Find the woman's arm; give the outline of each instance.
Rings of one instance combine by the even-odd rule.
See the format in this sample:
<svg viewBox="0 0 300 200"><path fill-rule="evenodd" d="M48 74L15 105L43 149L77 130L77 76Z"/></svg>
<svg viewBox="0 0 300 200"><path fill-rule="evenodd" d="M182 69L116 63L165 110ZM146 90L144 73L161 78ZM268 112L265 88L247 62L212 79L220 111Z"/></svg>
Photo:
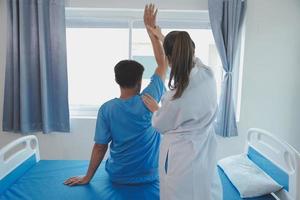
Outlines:
<svg viewBox="0 0 300 200"><path fill-rule="evenodd" d="M163 81L165 80L167 68L167 61L163 48L161 41L164 37L161 33L160 29L156 24L157 8L156 10L154 4L150 4L145 6L144 15L144 23L146 27L149 37L151 41L154 53L155 58L158 66L157 67L155 73L160 76Z"/></svg>

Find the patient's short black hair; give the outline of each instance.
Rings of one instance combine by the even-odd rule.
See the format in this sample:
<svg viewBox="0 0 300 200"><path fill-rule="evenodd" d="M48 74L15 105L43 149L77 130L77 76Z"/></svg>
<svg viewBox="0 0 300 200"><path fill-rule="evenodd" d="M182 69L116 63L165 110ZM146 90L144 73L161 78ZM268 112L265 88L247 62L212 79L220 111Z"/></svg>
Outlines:
<svg viewBox="0 0 300 200"><path fill-rule="evenodd" d="M143 76L144 69L143 65L142 65L136 61L132 60L123 60L116 64L116 65L114 69L115 75L115 79L118 84L123 88L132 88L136 87L138 83L142 80L142 74Z"/></svg>

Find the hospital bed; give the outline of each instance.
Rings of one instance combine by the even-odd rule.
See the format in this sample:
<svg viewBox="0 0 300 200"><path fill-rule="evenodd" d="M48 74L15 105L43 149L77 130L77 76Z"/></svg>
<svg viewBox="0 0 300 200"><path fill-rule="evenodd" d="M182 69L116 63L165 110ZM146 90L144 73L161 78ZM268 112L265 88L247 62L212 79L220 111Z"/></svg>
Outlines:
<svg viewBox="0 0 300 200"><path fill-rule="evenodd" d="M109 179L108 175L105 170L104 164L101 164L90 184L82 186L69 187L63 184L64 180L75 175L85 174L88 167L88 161L70 160L40 160L38 141L35 136L26 136L14 141L0 150L0 200L86 200L92 200L96 199L101 200L159 200L159 181L146 184L124 185L113 184ZM15 148L17 151L12 152Z"/></svg>
<svg viewBox="0 0 300 200"><path fill-rule="evenodd" d="M68 160L40 160L38 140L35 136L25 136L9 144L0 150L0 200L30 200L41 199L45 200L52 199L70 199L74 200L78 199L121 200L159 200L159 183L155 182L147 184L133 185L119 185L111 183L102 163L90 184L83 186L68 187L63 184L64 180L72 176L85 173L88 166L88 161ZM255 129L250 129L248 133L247 143L245 152L249 158L268 174L276 181L285 188L276 193L250 199L252 200L269 200L273 199L290 200L300 200L300 176L299 171L300 161L300 157L296 150L287 144L277 139L266 131ZM241 199L237 191L221 168L218 168L223 187L223 200L237 200Z"/></svg>
<svg viewBox="0 0 300 200"><path fill-rule="evenodd" d="M250 160L252 161L261 169L266 173L274 180L282 186L283 186L283 189L275 193L269 194L264 196L252 198L248 198L248 200L271 200L275 199L286 200L300 200L300 156L298 152L292 147L286 143L281 141L266 131L259 129L250 129L248 132L246 145L245 152ZM223 200L237 200L241 199L239 193L219 165L218 170L221 180L223 188Z"/></svg>

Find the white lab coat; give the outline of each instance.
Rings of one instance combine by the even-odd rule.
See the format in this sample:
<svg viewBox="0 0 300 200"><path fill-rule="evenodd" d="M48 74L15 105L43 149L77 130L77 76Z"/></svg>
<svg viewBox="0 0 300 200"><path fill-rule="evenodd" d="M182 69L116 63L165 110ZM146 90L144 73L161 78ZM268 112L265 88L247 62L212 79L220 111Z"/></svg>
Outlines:
<svg viewBox="0 0 300 200"><path fill-rule="evenodd" d="M172 100L175 91L170 91L165 94L162 100L162 107L153 115L152 122L154 127L159 130L163 137L160 149L160 157L159 161L160 175L160 200L211 200L222 199L222 191L216 165L216 150L217 146L215 132L213 126L217 110L217 102L216 85L212 70L206 66L197 58L195 60L195 66L191 71L189 84L180 99Z"/></svg>

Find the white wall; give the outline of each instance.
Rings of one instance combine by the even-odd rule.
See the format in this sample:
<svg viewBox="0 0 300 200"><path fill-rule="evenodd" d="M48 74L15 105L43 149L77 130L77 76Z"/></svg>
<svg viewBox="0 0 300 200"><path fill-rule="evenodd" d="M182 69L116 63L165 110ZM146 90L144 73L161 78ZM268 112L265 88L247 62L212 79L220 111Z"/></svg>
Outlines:
<svg viewBox="0 0 300 200"><path fill-rule="evenodd" d="M299 55L300 49L300 39L299 35L300 29L298 23L300 20L300 1L296 0L275 0L271 1L249 0L248 5L246 24L245 52L243 78L241 112L239 127L240 136L233 138L218 138L219 146L219 158L241 152L244 146L246 129L253 127L257 127L267 129L296 147L300 152L300 135L299 131L300 107L300 92L300 79L296 76L300 75L300 59ZM42 159L89 159L92 144L95 124L95 120L89 119L71 119L71 126L72 132L67 134L54 134L46 135L37 133L40 143ZM145 1L136 1L130 5L127 1L123 1L69 0L66 4L70 6L101 7L115 7L142 8ZM183 1L177 0L176 2L169 0L152 2L160 4L163 8L172 9L180 8L189 9L207 9L207 0L199 1L199 3L195 0ZM5 44L5 28L0 28L0 125L2 125L2 100L3 100ZM21 135L18 134L4 133L0 133L0 148ZM0 1L0 27L4 27L5 17L3 10L3 1ZM114 3L111 6L106 3L108 2Z"/></svg>
<svg viewBox="0 0 300 200"><path fill-rule="evenodd" d="M243 133L250 127L259 127L270 131L279 137L291 144L300 151L300 125L299 121L300 117L300 77L299 79L300 71L300 28L299 24L300 18L300 0L276 0L270 1L250 0L248 4L246 27L246 35L242 94L240 132Z"/></svg>

